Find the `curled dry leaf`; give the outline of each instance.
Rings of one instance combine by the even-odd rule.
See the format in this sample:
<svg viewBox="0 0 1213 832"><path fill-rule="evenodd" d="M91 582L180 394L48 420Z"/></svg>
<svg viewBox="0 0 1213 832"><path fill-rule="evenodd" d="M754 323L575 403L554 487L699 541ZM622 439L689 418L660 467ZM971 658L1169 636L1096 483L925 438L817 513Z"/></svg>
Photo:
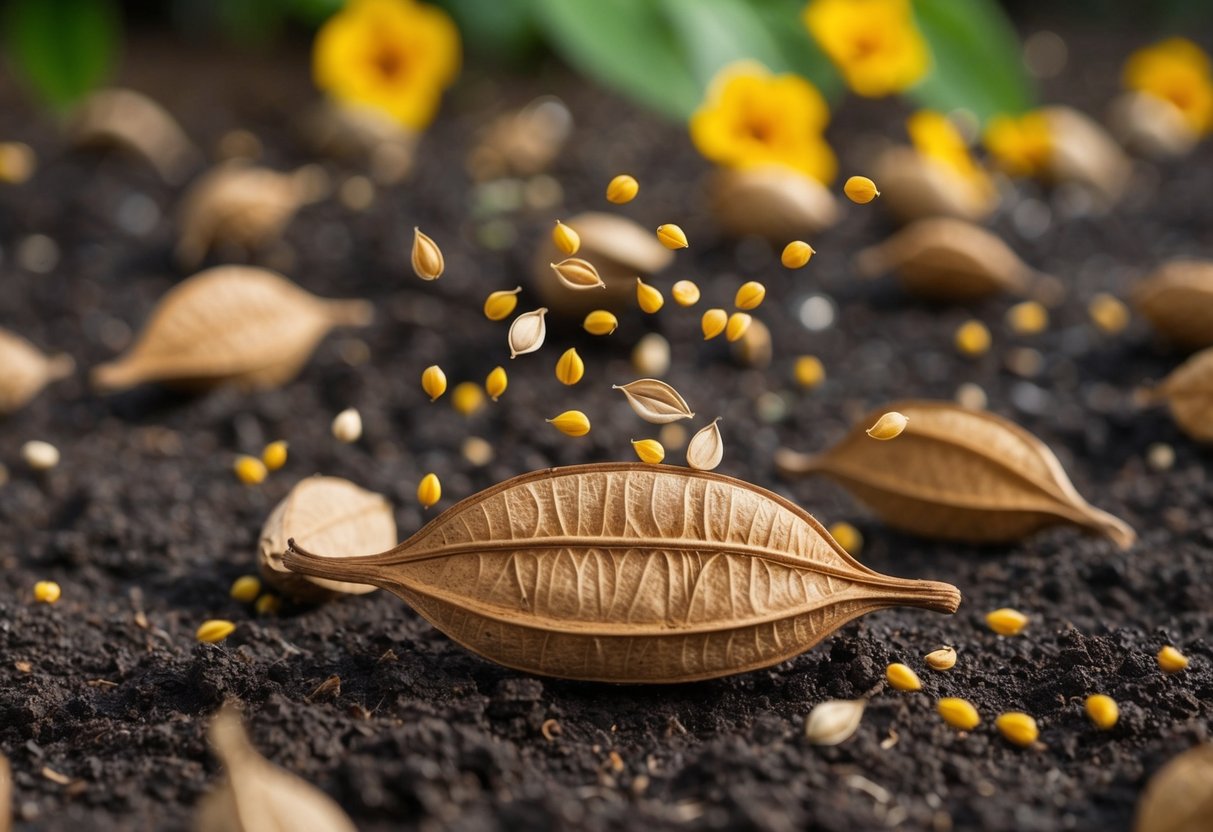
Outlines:
<svg viewBox="0 0 1213 832"><path fill-rule="evenodd" d="M1062 106L1049 106L1040 111L1048 122L1051 152L1047 172L1054 181L1078 183L1090 190L1106 204L1115 203L1124 192L1131 174L1131 162L1120 147L1104 128L1087 116L1071 108Z"/></svg>
<svg viewBox="0 0 1213 832"><path fill-rule="evenodd" d="M572 132L573 118L567 106L556 96L542 96L532 101L522 108L500 116L489 125L468 157L468 168L476 179L482 181L511 175L532 176L546 170L562 149Z"/></svg>
<svg viewBox="0 0 1213 832"><path fill-rule="evenodd" d="M147 161L165 181L171 184L181 184L202 161L202 156L173 117L162 107L147 96L129 89L111 88L96 91L88 96L73 112L70 129L74 143L79 146L96 146L115 147L132 152Z"/></svg>
<svg viewBox="0 0 1213 832"><path fill-rule="evenodd" d="M96 367L91 377L95 386L103 390L121 390L146 382L166 382L188 389L204 389L229 382L246 389L274 387L293 379L309 358L317 343L335 326L363 326L370 322L374 308L363 300L328 300L312 295L275 272L252 267L225 266L204 270L174 287L158 303L133 346L117 360Z"/></svg>
<svg viewBox="0 0 1213 832"><path fill-rule="evenodd" d="M259 565L262 576L282 593L300 601L324 601L342 594L364 594L375 590L374 586L301 576L285 568L282 563L288 540L293 539L310 550L337 556L363 555L378 552L395 545L398 540L392 507L385 497L361 488L342 478L316 476L301 480L274 509L264 524L259 543Z"/></svg>
<svg viewBox="0 0 1213 832"><path fill-rule="evenodd" d="M411 259L413 270L419 278L429 281L435 280L441 276L445 267L444 258L440 248L433 239L415 227L414 232L414 239L411 251Z"/></svg>
<svg viewBox="0 0 1213 832"><path fill-rule="evenodd" d="M1186 434L1199 442L1213 442L1213 348L1206 348L1191 357L1177 368L1153 390L1144 392L1144 400L1152 402L1166 402L1173 417Z"/></svg>
<svg viewBox="0 0 1213 832"><path fill-rule="evenodd" d="M1163 335L1179 344L1192 349L1213 346L1213 262L1201 260L1174 260L1157 269L1134 289L1133 300L1138 309Z"/></svg>
<svg viewBox="0 0 1213 832"><path fill-rule="evenodd" d="M566 288L576 291L599 288L605 288L605 284L594 265L585 259L574 257L570 257L550 265L560 283Z"/></svg>
<svg viewBox="0 0 1213 832"><path fill-rule="evenodd" d="M313 832L356 832L356 827L336 803L326 794L297 776L269 762L254 749L245 732L236 709L228 704L214 717L209 730L211 744L225 768L224 780L198 803L194 828L199 832L264 832L268 830L309 830Z"/></svg>
<svg viewBox="0 0 1213 832"><path fill-rule="evenodd" d="M1112 103L1109 113L1109 123L1114 134L1128 149L1155 159L1164 159L1184 156L1192 150L1200 137L1193 129L1179 108L1169 100L1147 93L1131 91L1123 94Z"/></svg>
<svg viewBox="0 0 1213 832"><path fill-rule="evenodd" d="M822 746L831 746L840 744L851 737L861 724L866 705L865 700L831 700L815 705L805 720L805 738L812 744Z"/></svg>
<svg viewBox="0 0 1213 832"><path fill-rule="evenodd" d="M74 371L75 364L71 357L64 354L48 357L27 340L7 330L0 329L0 385L0 415L16 411L28 403L48 384L66 377Z"/></svg>
<svg viewBox="0 0 1213 832"><path fill-rule="evenodd" d="M693 413L681 395L669 384L653 378L644 378L622 385L614 385L612 389L620 390L625 396L632 409L645 421L656 424L663 424L694 417Z"/></svg>
<svg viewBox="0 0 1213 832"><path fill-rule="evenodd" d="M902 223L930 217L949 217L972 221L980 220L988 216L998 204L998 194L994 189L981 187L972 180L964 177L942 162L921 154L909 147L899 146L884 150L875 163L874 174L881 187L881 203Z"/></svg>
<svg viewBox="0 0 1213 832"><path fill-rule="evenodd" d="M546 307L519 315L511 324L507 338L512 358L536 351L541 348L545 340L546 332L545 316L548 311Z"/></svg>
<svg viewBox="0 0 1213 832"><path fill-rule="evenodd" d="M898 579L876 573L852 559L809 514L779 496L744 482L713 474L641 463L614 463L542 470L511 479L460 502L392 550L366 558L324 558L291 546L284 559L287 568L315 577L376 584L397 594L437 628L473 652L518 670L565 678L622 683L672 683L712 678L774 665L808 649L838 627L861 614L892 605L907 605L953 613L961 599L954 586L937 582Z"/></svg>
<svg viewBox="0 0 1213 832"><path fill-rule="evenodd" d="M719 225L729 234L739 237L752 235L762 237L782 247L788 240L805 238L833 225L840 216L837 200L827 188L815 179L782 167L757 167L740 170L720 170L714 173L709 186L710 206Z"/></svg>
<svg viewBox="0 0 1213 832"><path fill-rule="evenodd" d="M1208 832L1213 811L1213 743L1205 742L1174 757L1150 779L1138 802L1133 832Z"/></svg>
<svg viewBox="0 0 1213 832"><path fill-rule="evenodd" d="M1123 521L1090 505L1077 493L1055 455L1037 438L1019 426L989 412L970 410L947 401L902 401L871 411L838 445L813 457L782 448L776 455L776 465L784 475L821 474L837 481L877 512L891 526L920 536L977 543L1009 542L1046 526L1070 523L1107 537L1124 549L1135 541L1135 532ZM889 410L903 413L908 423L895 441L875 442L866 435L865 428Z"/></svg>
<svg viewBox="0 0 1213 832"><path fill-rule="evenodd" d="M688 465L693 468L704 471L714 470L722 460L724 447L723 438L718 426L719 418L712 421L712 423L696 432L688 443L686 454Z"/></svg>

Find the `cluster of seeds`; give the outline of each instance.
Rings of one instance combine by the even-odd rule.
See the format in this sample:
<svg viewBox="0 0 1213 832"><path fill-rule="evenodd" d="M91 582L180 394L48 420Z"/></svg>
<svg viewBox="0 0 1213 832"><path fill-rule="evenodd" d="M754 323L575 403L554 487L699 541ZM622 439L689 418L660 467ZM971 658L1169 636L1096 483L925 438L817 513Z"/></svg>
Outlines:
<svg viewBox="0 0 1213 832"><path fill-rule="evenodd" d="M280 469L286 464L288 456L288 443L283 440L276 440L266 445L259 458L249 455L238 455L233 463L233 470L237 478L246 485L257 485L263 483L270 472Z"/></svg>

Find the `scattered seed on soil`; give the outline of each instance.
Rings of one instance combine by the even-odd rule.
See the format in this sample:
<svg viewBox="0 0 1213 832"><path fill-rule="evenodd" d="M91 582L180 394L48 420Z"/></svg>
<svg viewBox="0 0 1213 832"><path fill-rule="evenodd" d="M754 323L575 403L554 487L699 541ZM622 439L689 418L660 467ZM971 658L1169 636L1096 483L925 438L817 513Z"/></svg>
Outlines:
<svg viewBox="0 0 1213 832"><path fill-rule="evenodd" d="M1005 636L1012 636L1017 635L1023 631L1029 622L1029 618L1017 610L1010 608L1000 608L987 614L985 620L988 627L997 634Z"/></svg>
<svg viewBox="0 0 1213 832"><path fill-rule="evenodd" d="M33 470L38 471L50 470L58 465L60 461L60 452L55 446L47 442L39 440L32 440L24 443L21 448L21 456L26 465Z"/></svg>
<svg viewBox="0 0 1213 832"><path fill-rule="evenodd" d="M1035 743L1039 735L1038 727L1035 719L1026 713L1018 712L1007 712L998 716L995 721L995 726L1005 739L1014 744L1023 747L1028 747Z"/></svg>
<svg viewBox="0 0 1213 832"><path fill-rule="evenodd" d="M833 700L820 703L811 710L805 721L805 737L812 745L827 746L838 745L850 738L861 724L866 704L864 700Z"/></svg>
<svg viewBox="0 0 1213 832"><path fill-rule="evenodd" d="M34 584L33 594L36 601L47 604L53 604L57 602L61 596L61 587L57 582L51 581L40 581Z"/></svg>
<svg viewBox="0 0 1213 832"><path fill-rule="evenodd" d="M339 413L334 419L331 426L332 435L340 442L350 444L358 441L362 434L363 427L361 416L358 410L354 408L348 408Z"/></svg>
<svg viewBox="0 0 1213 832"><path fill-rule="evenodd" d="M1092 694L1086 698L1084 706L1086 714L1092 723L1101 730L1111 730L1117 723L1119 719L1119 708L1116 702L1109 696L1102 694Z"/></svg>
<svg viewBox="0 0 1213 832"><path fill-rule="evenodd" d="M260 579L253 575L245 575L236 579L232 584L229 591L229 596L234 600L244 603L252 603L261 594L262 584Z"/></svg>
<svg viewBox="0 0 1213 832"><path fill-rule="evenodd" d="M962 698L942 698L937 704L937 712L951 726L963 731L971 731L977 727L981 720L976 708L970 703Z"/></svg>
<svg viewBox="0 0 1213 832"><path fill-rule="evenodd" d="M1162 648L1157 655L1157 663L1164 673L1171 674L1179 673L1187 668L1189 664L1189 659L1173 646L1167 645Z"/></svg>
<svg viewBox="0 0 1213 832"><path fill-rule="evenodd" d="M948 646L928 653L924 658L927 665L933 669L939 671L946 671L951 669L955 664L957 660L957 651L952 647Z"/></svg>
<svg viewBox="0 0 1213 832"><path fill-rule="evenodd" d="M236 626L232 621L217 619L212 619L203 622L198 628L195 635L197 641L207 643L214 643L224 640L235 631Z"/></svg>
<svg viewBox="0 0 1213 832"><path fill-rule="evenodd" d="M900 691L917 691L922 689L922 683L917 674L909 667L902 663L892 663L886 667L886 679L891 686Z"/></svg>
<svg viewBox="0 0 1213 832"><path fill-rule="evenodd" d="M288 457L288 443L283 440L276 440L266 445L262 450L261 460L265 467L269 471L275 471L281 469L286 464Z"/></svg>

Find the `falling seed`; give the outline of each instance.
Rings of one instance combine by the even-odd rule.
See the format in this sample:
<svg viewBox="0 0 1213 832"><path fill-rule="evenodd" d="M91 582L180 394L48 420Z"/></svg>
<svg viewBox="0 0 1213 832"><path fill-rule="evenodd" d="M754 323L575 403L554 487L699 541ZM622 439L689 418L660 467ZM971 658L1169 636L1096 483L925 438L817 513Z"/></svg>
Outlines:
<svg viewBox="0 0 1213 832"><path fill-rule="evenodd" d="M764 301L766 290L764 285L756 281L748 281L739 288L735 296L735 307L741 310L752 310L758 307Z"/></svg>
<svg viewBox="0 0 1213 832"><path fill-rule="evenodd" d="M659 464L664 460L665 454L664 448L658 440L650 439L642 440L630 440L637 457L643 462L649 464Z"/></svg>
<svg viewBox="0 0 1213 832"><path fill-rule="evenodd" d="M961 406L970 410L984 410L988 404L988 398L983 388L976 384L969 382L965 382L958 386L955 395L956 402Z"/></svg>
<svg viewBox="0 0 1213 832"><path fill-rule="evenodd" d="M916 673L909 667L902 663L890 663L886 669L886 679L891 686L900 691L917 691L922 689L921 681Z"/></svg>
<svg viewBox="0 0 1213 832"><path fill-rule="evenodd" d="M1173 646L1168 645L1163 647L1157 655L1157 661L1160 668L1167 674L1172 674L1180 672L1186 669L1189 664L1189 659Z"/></svg>
<svg viewBox="0 0 1213 832"><path fill-rule="evenodd" d="M869 178L862 176L851 176L844 185L844 192L851 201L858 204L867 204L880 195L874 182Z"/></svg>
<svg viewBox="0 0 1213 832"><path fill-rule="evenodd" d="M541 348L544 342L546 334L546 326L544 317L548 311L547 307L538 309L518 316L512 323L507 337L512 359L520 355L531 353Z"/></svg>
<svg viewBox="0 0 1213 832"><path fill-rule="evenodd" d="M233 582L229 591L229 595L232 599L242 603L252 603L260 595L262 587L261 580L255 575L245 575L238 578Z"/></svg>
<svg viewBox="0 0 1213 832"><path fill-rule="evenodd" d="M521 285L513 290L501 290L491 293L486 300L484 306L484 314L489 320L496 321L503 320L512 314L517 304L517 296L521 291Z"/></svg>
<svg viewBox="0 0 1213 832"><path fill-rule="evenodd" d="M61 596L61 587L57 582L51 581L40 581L34 584L33 595L36 601L40 603L53 604L57 602Z"/></svg>
<svg viewBox="0 0 1213 832"><path fill-rule="evenodd" d="M1086 698L1084 705L1085 711L1089 719L1101 730L1111 730L1119 720L1119 708L1117 703L1109 696L1102 694L1092 694Z"/></svg>
<svg viewBox="0 0 1213 832"><path fill-rule="evenodd" d="M618 327L618 319L614 314L606 310L595 310L588 313L583 323L583 328L592 335L601 336L612 334Z"/></svg>
<svg viewBox="0 0 1213 832"><path fill-rule="evenodd" d="M976 708L970 703L963 699L950 697L941 699L937 704L937 712L949 725L963 731L971 731L977 727L981 720Z"/></svg>
<svg viewBox="0 0 1213 832"><path fill-rule="evenodd" d="M686 456L688 465L693 468L707 471L714 470L722 460L724 447L723 438L718 426L719 417L693 435L687 447Z"/></svg>
<svg viewBox="0 0 1213 832"><path fill-rule="evenodd" d="M267 471L273 471L281 469L286 463L288 458L288 443L283 440L277 440L266 445L262 452L261 460Z"/></svg>
<svg viewBox="0 0 1213 832"><path fill-rule="evenodd" d="M583 412L576 410L568 410L551 419L545 420L564 434L573 437L582 437L589 433L591 428L589 419Z"/></svg>
<svg viewBox="0 0 1213 832"><path fill-rule="evenodd" d="M957 653L954 647L948 646L928 653L924 658L924 660L928 666L937 671L944 671L949 670L955 665L957 658Z"/></svg>
<svg viewBox="0 0 1213 832"><path fill-rule="evenodd" d="M632 366L638 374L650 377L658 377L665 374L669 369L671 361L671 352L668 340L659 333L648 333L639 340L634 348L631 355Z"/></svg>
<svg viewBox="0 0 1213 832"><path fill-rule="evenodd" d="M685 427L677 423L671 423L662 426L659 432L659 440L664 447L672 449L678 449L683 447L687 440L687 432Z"/></svg>
<svg viewBox="0 0 1213 832"><path fill-rule="evenodd" d="M267 466L258 458L247 455L239 455L233 465L233 470L240 482L246 485L257 485L263 482L267 476Z"/></svg>
<svg viewBox="0 0 1213 832"><path fill-rule="evenodd" d="M467 381L457 384L453 391L451 403L454 410L465 417L472 415L484 406L485 394L481 387L473 382Z"/></svg>
<svg viewBox="0 0 1213 832"><path fill-rule="evenodd" d="M616 389L622 392L635 413L646 421L655 424L665 424L680 420L694 418L694 413L690 409L684 398L669 384L653 378L644 378L622 385L614 385L612 389Z"/></svg>
<svg viewBox="0 0 1213 832"><path fill-rule="evenodd" d="M721 334L725 329L729 321L729 315L724 309L714 308L704 312L701 321L701 327L705 340L710 340Z"/></svg>
<svg viewBox="0 0 1213 832"><path fill-rule="evenodd" d="M805 355L797 358L794 367L793 374L796 381L803 388L812 389L823 383L826 376L824 365L818 357L810 355Z"/></svg>
<svg viewBox="0 0 1213 832"><path fill-rule="evenodd" d="M441 484L436 474L431 472L426 474L420 481L417 490L417 499L426 510L436 504L441 498L442 491Z"/></svg>
<svg viewBox="0 0 1213 832"><path fill-rule="evenodd" d="M1024 335L1038 334L1047 328L1049 321L1049 315L1047 309L1040 303L1036 301L1024 301L1013 306L1007 311L1006 320L1010 329L1017 334Z"/></svg>
<svg viewBox="0 0 1213 832"><path fill-rule="evenodd" d="M906 428L908 421L907 417L897 411L891 411L883 414L871 428L867 429L867 435L875 439L885 441L893 439L900 435Z"/></svg>
<svg viewBox="0 0 1213 832"><path fill-rule="evenodd" d="M700 291L697 285L693 282L689 280L679 280L671 287L671 294L674 299L680 306L687 307L693 306L700 298Z"/></svg>
<svg viewBox="0 0 1213 832"><path fill-rule="evenodd" d="M558 263L550 264L560 283L567 288L576 291L583 291L598 288L605 288L605 284L595 266L584 258L570 257Z"/></svg>
<svg viewBox="0 0 1213 832"><path fill-rule="evenodd" d="M1007 712L998 716L995 721L995 725L1004 738L1016 745L1023 747L1031 746L1037 740L1039 733L1036 721L1030 715L1020 712Z"/></svg>
<svg viewBox="0 0 1213 832"><path fill-rule="evenodd" d="M642 278L636 277L637 285L636 291L638 304L643 311L650 314L654 314L660 310L664 304L664 298L661 292L655 287L644 283Z"/></svg>
<svg viewBox="0 0 1213 832"><path fill-rule="evenodd" d="M496 455L491 443L481 437L475 436L470 436L465 438L462 444L462 454L465 460L475 467L482 467L490 463Z"/></svg>
<svg viewBox="0 0 1213 832"><path fill-rule="evenodd" d="M863 537L857 528L851 524L844 521L840 521L830 526L828 530L831 537L848 553L853 556L858 556L863 547Z"/></svg>
<svg viewBox="0 0 1213 832"><path fill-rule="evenodd" d="M552 238L553 242L560 251L566 255L571 256L577 253L580 247L580 237L576 231L570 227L557 220L552 232Z"/></svg>
<svg viewBox="0 0 1213 832"><path fill-rule="evenodd" d="M281 597L271 593L267 593L256 600L254 607L255 612L260 616L265 616L276 615L279 611L281 607Z"/></svg>
<svg viewBox="0 0 1213 832"><path fill-rule="evenodd" d="M582 378L584 374L584 363L574 347L564 352L558 360L555 369L555 375L562 384L569 386L577 384Z"/></svg>
<svg viewBox="0 0 1213 832"><path fill-rule="evenodd" d="M1005 636L1013 636L1022 632L1029 622L1028 617L1017 610L1010 608L1000 608L987 614L985 620L988 627L996 633Z"/></svg>
<svg viewBox="0 0 1213 832"><path fill-rule="evenodd" d="M347 444L354 443L361 437L363 428L362 421L359 411L354 408L349 408L339 413L334 419L331 426L332 435L340 442Z"/></svg>
<svg viewBox="0 0 1213 832"><path fill-rule="evenodd" d="M413 269L416 275L423 280L431 281L440 277L444 270L444 260L442 252L435 241L415 227L415 233L411 256Z"/></svg>
<svg viewBox="0 0 1213 832"><path fill-rule="evenodd" d="M783 250L781 256L781 262L784 267L790 269L798 269L804 267L815 253L814 249L805 242L797 240L788 243Z"/></svg>
<svg viewBox="0 0 1213 832"><path fill-rule="evenodd" d="M1091 298L1088 307L1089 316L1096 327L1106 334L1111 335L1120 334L1129 324L1129 311L1127 306L1117 298L1109 294L1103 293L1098 293Z"/></svg>
<svg viewBox="0 0 1213 832"><path fill-rule="evenodd" d="M977 357L987 352L991 343L991 336L987 327L981 322L977 320L968 320L957 329L954 336L955 346L960 353L969 357Z"/></svg>
<svg viewBox="0 0 1213 832"><path fill-rule="evenodd" d="M214 643L224 640L234 632L236 626L232 621L213 619L203 622L198 628L195 635L197 641L205 643Z"/></svg>
<svg viewBox="0 0 1213 832"><path fill-rule="evenodd" d="M609 202L616 204L625 204L632 201L637 195L639 190L639 185L636 179L630 175L622 174L614 177L607 186L606 197Z"/></svg>
<svg viewBox="0 0 1213 832"><path fill-rule="evenodd" d="M860 725L866 705L864 699L856 700L833 700L820 703L811 710L805 722L805 737L811 744L821 746L831 746L840 744L852 736Z"/></svg>
<svg viewBox="0 0 1213 832"><path fill-rule="evenodd" d="M39 440L31 440L23 444L21 450L21 456L28 467L36 471L45 471L56 467L60 461L60 452L55 446L47 442Z"/></svg>
<svg viewBox="0 0 1213 832"><path fill-rule="evenodd" d="M421 382L424 391L430 398L431 402L435 401L444 394L447 388L447 379L443 370L437 365L431 365L423 371Z"/></svg>
<svg viewBox="0 0 1213 832"><path fill-rule="evenodd" d="M503 367L497 366L486 376L485 389L488 395L494 402L498 401L499 397L505 392L508 386L508 378L506 372Z"/></svg>
<svg viewBox="0 0 1213 832"><path fill-rule="evenodd" d="M663 224L657 228L656 233L658 240L667 248L673 250L683 249L689 247L689 243L685 234L679 226L672 224Z"/></svg>
<svg viewBox="0 0 1213 832"><path fill-rule="evenodd" d="M748 313L740 312L736 312L728 317L725 330L726 338L729 342L735 342L741 339L746 333L750 327L753 319Z"/></svg>

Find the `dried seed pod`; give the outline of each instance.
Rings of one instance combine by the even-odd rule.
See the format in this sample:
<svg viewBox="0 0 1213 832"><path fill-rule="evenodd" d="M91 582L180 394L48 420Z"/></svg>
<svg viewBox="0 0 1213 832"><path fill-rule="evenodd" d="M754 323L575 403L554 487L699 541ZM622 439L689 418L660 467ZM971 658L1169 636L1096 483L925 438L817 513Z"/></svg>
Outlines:
<svg viewBox="0 0 1213 832"><path fill-rule="evenodd" d="M517 296L521 291L521 285L513 290L501 290L493 292L486 299L483 310L487 319L494 321L500 321L512 314L517 304Z"/></svg>
<svg viewBox="0 0 1213 832"><path fill-rule="evenodd" d="M1008 712L999 715L995 721L995 727L1009 742L1022 747L1028 747L1035 743L1039 735L1037 724L1033 717L1025 713L1019 712Z"/></svg>
<svg viewBox="0 0 1213 832"><path fill-rule="evenodd" d="M990 215L999 202L997 192L959 174L950 166L906 146L888 148L879 156L875 166L877 177L883 184L882 205L888 209L898 221L905 223L932 217L948 217L970 221L979 221Z"/></svg>
<svg viewBox="0 0 1213 832"><path fill-rule="evenodd" d="M518 316L511 324L507 338L512 359L518 356L536 351L542 347L546 336L546 326L544 317L548 311L547 307L538 309Z"/></svg>
<svg viewBox="0 0 1213 832"><path fill-rule="evenodd" d="M1050 155L1047 172L1050 178L1058 182L1074 182L1086 187L1107 204L1113 203L1119 199L1128 184L1132 171L1131 163L1121 148L1103 127L1084 114L1065 106L1051 106L1039 110L1048 122L1050 142Z"/></svg>
<svg viewBox="0 0 1213 832"><path fill-rule="evenodd" d="M1208 832L1210 818L1213 814L1213 743L1205 742L1174 757L1152 776L1139 799L1133 828L1134 832Z"/></svg>
<svg viewBox="0 0 1213 832"><path fill-rule="evenodd" d="M74 143L79 146L111 146L132 152L146 160L168 184L181 184L202 161L202 156L173 117L161 106L145 95L128 89L113 88L95 91L73 110L70 129Z"/></svg>
<svg viewBox="0 0 1213 832"><path fill-rule="evenodd" d="M297 376L317 344L334 326L364 326L372 320L372 305L362 300L327 300L310 294L275 272L251 267L223 266L204 271L175 286L159 302L135 343L121 358L93 369L92 383L101 390L120 390L147 382L165 382L189 388L205 388L228 382L247 389L279 386Z"/></svg>
<svg viewBox="0 0 1213 832"><path fill-rule="evenodd" d="M1194 349L1213 346L1213 261L1195 260L1176 260L1164 265L1135 287L1133 301L1138 310L1166 337L1183 346Z"/></svg>
<svg viewBox="0 0 1213 832"><path fill-rule="evenodd" d="M1159 160L1184 156L1194 148L1200 137L1177 106L1169 100L1149 93L1129 91L1114 100L1109 109L1109 124L1114 135L1130 150Z"/></svg>
<svg viewBox="0 0 1213 832"><path fill-rule="evenodd" d="M1196 353L1174 370L1159 384L1151 390L1140 391L1139 396L1143 402L1166 403L1174 419L1186 434L1199 442L1213 442L1213 346Z"/></svg>
<svg viewBox="0 0 1213 832"><path fill-rule="evenodd" d="M733 170L721 170L714 173L710 188L710 205L718 224L733 237L760 236L779 246L788 240L811 235L834 224L840 216L837 200L826 187L816 180L783 167L772 166Z"/></svg>
<svg viewBox="0 0 1213 832"><path fill-rule="evenodd" d="M947 218L930 218L913 222L883 242L859 252L853 265L861 276L873 278L890 271L896 272L904 288L912 294L943 301L970 301L1001 292L1023 294L1042 276L1026 264L997 236L985 229L962 220Z"/></svg>
<svg viewBox="0 0 1213 832"><path fill-rule="evenodd" d="M444 257L440 248L433 239L415 227L413 244L411 250L411 261L413 270L417 277L427 281L437 280L443 273L445 268Z"/></svg>
<svg viewBox="0 0 1213 832"><path fill-rule="evenodd" d="M318 602L333 599L343 594L358 595L374 591L375 586L307 577L285 569L282 563L288 540L295 539L299 544L333 556L351 556L372 553L395 545L398 539L392 506L385 497L361 488L342 478L315 476L300 480L271 513L263 526L259 542L259 571L268 584L287 596L299 601Z"/></svg>
<svg viewBox="0 0 1213 832"><path fill-rule="evenodd" d="M212 721L209 732L210 743L226 769L222 782L198 803L194 827L197 832L262 832L266 830L306 829L315 832L357 832L356 827L332 799L312 785L261 757L252 746L242 726L238 712L232 705L225 705Z"/></svg>
<svg viewBox="0 0 1213 832"><path fill-rule="evenodd" d="M712 678L774 665L811 647L839 626L865 612L901 603L951 613L959 603L959 592L949 584L893 578L872 571L845 554L808 513L775 494L732 478L667 466L617 463L546 469L509 480L460 502L397 547L376 556L357 558L318 557L297 546L285 556L287 567L314 577L378 584L395 592L435 626L466 647L501 664L526 672L576 679L623 683L672 683Z"/></svg>
<svg viewBox="0 0 1213 832"><path fill-rule="evenodd" d="M687 447L686 456L688 464L692 468L703 471L710 471L716 469L722 460L724 447L723 438L718 426L719 417L711 423L697 432L692 437Z"/></svg>
<svg viewBox="0 0 1213 832"><path fill-rule="evenodd" d="M866 704L864 700L830 700L814 706L805 721L805 737L812 745L831 746L840 744L852 736L861 723Z"/></svg>
<svg viewBox="0 0 1213 832"><path fill-rule="evenodd" d="M873 411L835 447L814 457L783 449L776 454L776 464L783 475L822 474L836 481L876 511L892 527L926 537L978 543L1010 542L1046 526L1070 523L1110 538L1123 549L1135 542L1135 532L1121 520L1088 504L1075 490L1054 454L1038 439L1019 426L989 412L970 410L946 401L902 401ZM863 429L888 409L902 412L909 419L905 430L895 442L872 442Z"/></svg>
<svg viewBox="0 0 1213 832"><path fill-rule="evenodd" d="M657 379L645 378L622 385L613 385L612 389L616 389L621 391L636 414L646 421L655 424L664 424L683 419L693 418L694 414L682 396L670 385Z"/></svg>
<svg viewBox="0 0 1213 832"><path fill-rule="evenodd" d="M71 357L64 354L48 357L30 342L14 333L0 328L0 367L4 368L0 376L0 415L13 412L23 407L43 390L48 384L67 377L74 371L75 365Z"/></svg>
<svg viewBox="0 0 1213 832"><path fill-rule="evenodd" d="M582 258L570 257L558 263L549 264L560 283L566 288L577 291L598 288L605 288L605 283L592 263Z"/></svg>

